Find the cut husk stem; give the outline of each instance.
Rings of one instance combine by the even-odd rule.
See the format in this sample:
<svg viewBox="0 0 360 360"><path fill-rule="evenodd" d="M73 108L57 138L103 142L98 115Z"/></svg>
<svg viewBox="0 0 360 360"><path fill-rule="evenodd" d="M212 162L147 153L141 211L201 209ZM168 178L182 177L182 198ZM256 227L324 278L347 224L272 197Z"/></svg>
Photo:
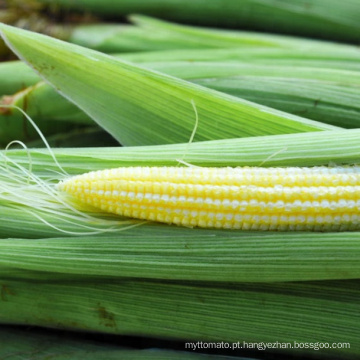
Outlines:
<svg viewBox="0 0 360 360"><path fill-rule="evenodd" d="M38 138L38 133L27 120L24 115L18 108L23 109L29 117L33 119L41 131L46 137L53 136L60 134L66 134L84 129L85 125L91 126L96 126L92 119L74 105L59 94L51 87L47 84L43 82L38 83L18 92L11 96L5 96L0 99L0 146L4 147L13 140L28 142Z"/></svg>

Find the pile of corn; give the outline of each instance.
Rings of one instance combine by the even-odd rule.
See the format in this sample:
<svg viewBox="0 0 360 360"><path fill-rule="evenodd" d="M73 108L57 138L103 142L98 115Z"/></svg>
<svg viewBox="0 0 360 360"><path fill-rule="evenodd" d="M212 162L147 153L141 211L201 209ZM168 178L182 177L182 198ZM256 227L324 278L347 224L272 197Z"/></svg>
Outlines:
<svg viewBox="0 0 360 360"><path fill-rule="evenodd" d="M352 44L360 42L360 5L355 1L290 1L282 5L269 1L154 1L51 1L10 2L0 13L1 20L15 26L0 24L0 35L19 60L0 62L0 320L0 358L11 358L21 352L35 359L54 352L61 358L134 358L145 359L260 358L280 356L319 359L355 359L359 357L360 199L360 49ZM19 19L30 11L36 11L36 19L77 10L71 25L57 24L53 26L63 40L22 29L33 21ZM157 351L128 349L126 339L115 337L121 347L92 340L88 332L131 336ZM138 12L127 24L101 23L96 16L109 17L116 11L120 16ZM339 43L248 30L264 30L344 41ZM81 11L92 11L91 24L74 24ZM42 327L78 331L44 335ZM186 22L194 25L180 25L144 15ZM196 24L237 28L231 30L209 29ZM12 325L39 326L32 333Z"/></svg>

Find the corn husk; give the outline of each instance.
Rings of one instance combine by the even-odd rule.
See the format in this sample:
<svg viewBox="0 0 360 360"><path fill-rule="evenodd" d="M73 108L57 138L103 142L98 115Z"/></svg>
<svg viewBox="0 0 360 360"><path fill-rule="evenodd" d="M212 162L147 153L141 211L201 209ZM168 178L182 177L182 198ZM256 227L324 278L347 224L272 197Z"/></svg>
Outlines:
<svg viewBox="0 0 360 360"><path fill-rule="evenodd" d="M96 14L107 15L113 18L115 14L119 16L131 13L139 13L162 17L167 19L209 25L235 27L305 35L312 37L319 37L358 43L360 31L358 19L360 9L357 1L347 0L340 3L335 0L315 0L308 4L298 0L293 0L282 2L247 0L239 2L230 0L214 0L210 2L201 0L167 0L159 6L158 1L140 0L113 1L85 0L80 1L68 0L40 0L41 3L57 4L62 7L92 12Z"/></svg>
<svg viewBox="0 0 360 360"><path fill-rule="evenodd" d="M5 300L0 309L0 318L3 323L37 325L60 328L71 328L84 331L100 331L104 333L138 335L180 340L190 342L204 341L255 342L286 342L294 345L294 341L313 343L322 342L351 344L341 348L316 350L319 355L326 357L333 356L344 359L356 358L359 354L359 347L357 341L359 335L359 290L358 281L261 284L203 283L179 283L118 279L101 280L85 277L81 280L46 282L2 279L1 284ZM276 351L283 355L296 354L311 355L315 350L310 349L284 349Z"/></svg>
<svg viewBox="0 0 360 360"><path fill-rule="evenodd" d="M144 63L171 62L184 61L219 62L244 63L264 65L325 68L329 68L343 70L350 70L359 71L360 50L356 47L352 46L345 46L338 44L331 44L333 46L324 48L320 47L307 51L301 47L291 49L283 48L271 48L265 47L245 48L212 49L190 50L156 51L122 54L121 58L127 61L135 62L139 64Z"/></svg>
<svg viewBox="0 0 360 360"><path fill-rule="evenodd" d="M359 357L358 279L358 233L317 234L305 233L253 233L190 229L153 224L146 224L97 212L57 193L54 185L69 174L110 167L136 165L175 165L179 161L201 166L236 166L240 165L283 166L353 164L359 161L359 130L337 130L313 132L264 136L170 145L97 149L57 149L52 152L46 149L1 151L0 176L0 282L1 294L0 323L23 324L125 335L132 335L192 341L267 342L344 342L343 348L316 350L319 357L352 359ZM35 53L31 46L25 48L26 33L11 29L12 41L26 53L26 57L48 74L60 76L57 71L38 59L38 51L45 43L37 42L39 48ZM311 356L315 350L287 349L275 350L284 356ZM149 134L138 132L138 142L147 144ZM173 138L168 127L162 136L172 142ZM79 69L67 72L63 63L66 80ZM103 83L97 90L105 96L107 88ZM171 114L182 109L171 104ZM97 54L87 52L85 56L99 59ZM224 100L223 110L232 107ZM282 134L280 127L272 133ZM139 73L132 71L135 78ZM304 282L297 280L318 280Z"/></svg>
<svg viewBox="0 0 360 360"><path fill-rule="evenodd" d="M196 360L221 360L234 359L226 356L198 354L179 350L179 351L164 350L155 348L139 350L131 349L129 345L137 344L134 341L123 346L101 342L95 335L93 340L82 338L71 333L66 335L62 334L51 333L32 328L32 329L9 327L0 327L0 357L6 359L17 359L26 355L26 360L48 360L50 355L52 359L61 360L71 359L76 360L85 358L91 360L105 359L114 360L123 359L128 360L132 359L149 360L155 359L164 360L170 359L181 360L185 359ZM246 358L235 357L235 359L243 360L250 360L250 358Z"/></svg>
<svg viewBox="0 0 360 360"><path fill-rule="evenodd" d="M358 100L360 96L360 72L327 68L325 60L321 70L315 67L256 65L245 63L219 62L190 62L185 61L173 62L160 62L143 63L142 66L190 81L194 83L254 102L336 126L347 128L355 128L359 126L359 120L360 110ZM14 96L11 104L22 107L26 99L26 110L28 115L36 120L43 132L48 134L46 122L66 120L77 124L91 122L88 116L74 105L69 102L48 85L40 83ZM11 116L11 122L14 123L21 120L23 115L14 109ZM9 110L5 115L10 118ZM20 133L17 138L22 139ZM16 136L8 131L11 136Z"/></svg>
<svg viewBox="0 0 360 360"><path fill-rule="evenodd" d="M272 34L243 31L233 31L182 25L140 15L133 15L127 18L133 25L101 23L78 25L74 28L68 41L86 47L109 53L137 51L173 50L180 49L206 49L239 48L246 50L259 48L280 49L291 49L302 48L304 52L308 52L331 49L334 44L313 40ZM348 46L342 46L347 52Z"/></svg>
<svg viewBox="0 0 360 360"><path fill-rule="evenodd" d="M134 18L140 27L129 26L141 30L143 35L150 33L149 29L157 29L169 41L177 34L189 39L188 34L199 36L203 39L202 43L215 45L216 41L227 46L241 46L241 48L233 48L218 50L207 50L167 51L133 54L121 54L120 58L139 63L144 67L152 69L239 97L311 119L347 128L358 127L358 82L360 51L354 47L308 40L269 35L192 29L183 26L166 23L154 19L138 16ZM0 65L0 72L6 79L14 78L1 84L2 93L10 95L4 98L3 102L25 108L27 112L38 124L45 135L50 136L54 127L52 120L61 120L85 123L89 122L89 116L57 94L46 85L31 86L23 90L18 74L24 78L24 84L35 83L39 79L31 69L26 70L25 65L16 62ZM29 126L23 133L23 115L16 110L2 109L5 116L3 124L2 147L14 139L29 141L35 134ZM137 112L124 114L129 121L140 121ZM153 114L155 109L146 109L145 114ZM175 113L171 116L178 122L179 115ZM23 91L12 96L14 89ZM111 112L112 104L104 110ZM126 33L120 36L127 39ZM188 106L194 116L194 110ZM108 30L112 35L114 30ZM159 119L163 115L159 112ZM121 96L116 101L122 100Z"/></svg>
<svg viewBox="0 0 360 360"><path fill-rule="evenodd" d="M202 43L210 45L242 46L238 48L208 50L166 51L135 54L121 54L120 58L139 63L144 67L152 69L191 81L200 85L301 116L342 127L353 128L358 126L358 80L360 51L354 47L315 41L277 36L236 32L225 32L190 28L136 15L133 19L138 23L139 27L129 26L142 32L140 36L151 33L150 29L158 30L169 42L176 35L189 39L188 35L201 37ZM24 79L24 84L38 80L34 72L19 63L10 63L0 65L0 72L6 79L13 78L12 81L3 82L0 87L3 94L11 95L4 98L3 102L25 108L27 112L38 123L45 136L51 136L54 125L47 122L54 120L72 121L76 123L89 122L89 116L57 94L46 85L42 84L22 90L23 86L19 80L18 72ZM28 125L24 133L23 115L16 110L2 109L5 116L3 124L2 147L14 139L29 141L35 134ZM128 39L126 33L120 35L111 27L104 33ZM126 114L129 121L138 121L138 112ZM23 91L12 96L14 89ZM96 28L89 28L91 35ZM177 120L178 114L171 115ZM87 31L84 27L84 37Z"/></svg>
<svg viewBox="0 0 360 360"><path fill-rule="evenodd" d="M41 35L10 27L5 25L1 25L2 34L14 50L33 67L62 94L68 98L83 110L121 143L125 145L140 145L179 142L188 140L194 128L196 115L200 120L195 136L196 141L213 139L325 130L335 129L334 127L274 110L168 76L129 64L94 51L72 45ZM92 74L101 71L101 77L97 78ZM147 94L147 103L143 101L143 93Z"/></svg>
<svg viewBox="0 0 360 360"><path fill-rule="evenodd" d="M83 274L100 280L106 278L140 278L166 280L216 281L223 282L265 282L349 279L358 279L360 275L359 259L360 255L360 232L338 234L257 232L223 231L190 229L154 224L144 225L112 234L92 235L89 243L89 236L63 237L33 240L21 239L1 240L0 266L2 277L29 280L34 278L52 281L83 278ZM31 217L22 215L18 212L16 216L23 219L29 229L36 227L36 222L30 223ZM24 231L23 236L28 236Z"/></svg>
<svg viewBox="0 0 360 360"><path fill-rule="evenodd" d="M359 352L356 341L359 335L358 281L343 281L348 278L358 278L358 233L301 234L255 233L198 230L149 224L130 228L134 224L78 207L82 214L93 216L86 225L96 227L99 233L81 237L79 232L85 230L73 211L65 210L59 199L48 195L52 185L64 176L48 150L39 149L30 151L16 150L0 153L8 165L2 167L0 187L1 191L0 229L3 238L10 238L1 240L0 283L3 301L0 310L0 323L22 324L119 334L161 337L186 341L224 341L269 342L337 342L350 343L350 348L316 350L325 358L335 356L349 359L357 357ZM342 130L205 142L150 147L89 149L56 149L54 154L65 170L73 174L95 169L125 165L176 164L176 158L182 158L194 164L219 166L252 164L279 165L307 165L356 162L360 155L358 130ZM278 350L283 354L311 354L313 350L288 349ZM294 280L334 279L340 277L342 282L311 282L295 283ZM41 188L28 173L47 183L46 189ZM67 225L69 231L78 231L77 236L62 233ZM72 215L73 225L66 222L66 215ZM259 284L237 282L250 280ZM21 166L26 167L32 165L29 173ZM271 283L279 279L288 283Z"/></svg>
<svg viewBox="0 0 360 360"><path fill-rule="evenodd" d="M0 112L1 116L0 133L0 146L6 146L11 140L28 141L39 138L36 130L27 120L22 112L11 106L15 106L26 111L27 114L35 119L38 126L46 136L61 133L66 133L71 130L78 128L80 129L83 125L91 125L93 121L71 103L65 99L45 83L40 82L21 91L12 96L4 96L0 102Z"/></svg>

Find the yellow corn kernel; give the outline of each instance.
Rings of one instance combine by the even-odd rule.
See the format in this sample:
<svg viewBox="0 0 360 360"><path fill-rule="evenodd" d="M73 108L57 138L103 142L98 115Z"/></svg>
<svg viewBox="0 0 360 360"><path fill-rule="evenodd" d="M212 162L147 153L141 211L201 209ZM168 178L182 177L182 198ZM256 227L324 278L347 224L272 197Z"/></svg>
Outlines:
<svg viewBox="0 0 360 360"><path fill-rule="evenodd" d="M254 167L232 168L170 167L128 167L92 172L72 177L59 183L57 189L67 192L83 202L99 208L104 211L135 218L193 227L237 229L250 230L279 230L340 231L360 229L360 167L356 166L346 167L280 168L264 168Z"/></svg>

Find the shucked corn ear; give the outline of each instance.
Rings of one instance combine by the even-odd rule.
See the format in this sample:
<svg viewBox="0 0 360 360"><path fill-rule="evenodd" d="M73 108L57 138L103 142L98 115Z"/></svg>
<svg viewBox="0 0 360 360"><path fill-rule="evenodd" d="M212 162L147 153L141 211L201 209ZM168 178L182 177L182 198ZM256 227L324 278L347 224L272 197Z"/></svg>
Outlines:
<svg viewBox="0 0 360 360"><path fill-rule="evenodd" d="M360 229L360 166L347 166L347 167L277 168L246 167L240 168L163 167L128 167L91 172L64 180L58 184L58 189L67 192L81 201L108 212L130 217L191 227L218 228L252 230L283 230L337 231Z"/></svg>

